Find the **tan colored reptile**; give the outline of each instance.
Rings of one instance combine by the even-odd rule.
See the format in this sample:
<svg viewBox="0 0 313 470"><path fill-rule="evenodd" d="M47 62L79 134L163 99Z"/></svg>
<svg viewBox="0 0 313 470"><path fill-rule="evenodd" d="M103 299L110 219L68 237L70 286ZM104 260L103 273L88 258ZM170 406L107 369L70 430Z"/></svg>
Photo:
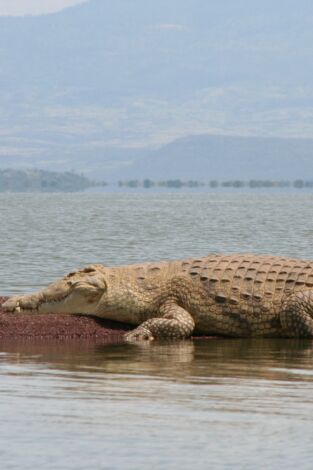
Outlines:
<svg viewBox="0 0 313 470"><path fill-rule="evenodd" d="M101 265L93 265L69 274L37 293L11 298L2 306L9 311L14 312L91 314L104 318L133 324L137 327L125 336L127 341L142 340L187 338L193 334L216 335L235 337L313 337L313 262L280 257L233 254L231 255L210 255L204 258L142 264L108 268Z"/></svg>

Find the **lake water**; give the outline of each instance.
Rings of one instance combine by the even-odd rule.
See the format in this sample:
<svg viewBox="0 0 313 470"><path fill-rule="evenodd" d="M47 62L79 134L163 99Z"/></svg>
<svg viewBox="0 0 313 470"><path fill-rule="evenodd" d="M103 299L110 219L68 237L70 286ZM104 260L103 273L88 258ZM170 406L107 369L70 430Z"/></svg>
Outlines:
<svg viewBox="0 0 313 470"><path fill-rule="evenodd" d="M1 342L0 349L0 461L3 469L148 469L267 468L313 468L313 340L245 340L215 339L143 345L105 344L84 341L78 342ZM313 195L289 192L277 194L253 193L145 193L46 194L0 194L0 263L0 296L34 290L73 269L94 262L110 265L153 260L202 256L210 252L246 252L269 253L312 258L313 224Z"/></svg>

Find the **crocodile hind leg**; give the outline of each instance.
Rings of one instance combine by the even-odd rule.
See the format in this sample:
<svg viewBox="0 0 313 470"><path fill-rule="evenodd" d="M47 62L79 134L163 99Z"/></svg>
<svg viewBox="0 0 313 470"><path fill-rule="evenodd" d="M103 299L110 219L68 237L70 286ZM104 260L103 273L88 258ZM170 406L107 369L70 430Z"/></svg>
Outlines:
<svg viewBox="0 0 313 470"><path fill-rule="evenodd" d="M130 342L143 340L166 339L185 339L191 335L195 327L195 323L191 315L186 310L174 303L166 303L160 309L160 313L162 317L153 318L146 321L141 324L135 329L125 335L125 340Z"/></svg>
<svg viewBox="0 0 313 470"><path fill-rule="evenodd" d="M293 294L285 301L280 316L281 323L284 331L288 337L297 337L308 338L313 337L313 291L308 290Z"/></svg>

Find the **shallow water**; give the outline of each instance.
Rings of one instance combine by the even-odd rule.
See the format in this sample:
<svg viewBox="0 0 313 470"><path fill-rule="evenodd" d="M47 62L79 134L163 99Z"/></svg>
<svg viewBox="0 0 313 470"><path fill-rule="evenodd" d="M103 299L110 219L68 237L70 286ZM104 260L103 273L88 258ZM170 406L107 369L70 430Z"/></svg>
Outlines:
<svg viewBox="0 0 313 470"><path fill-rule="evenodd" d="M98 344L91 342L2 342L0 348L0 468L11 469L84 469L88 467L108 469L188 469L192 466L200 469L215 468L312 468L313 410L313 342L301 340L234 340L217 339L146 345ZM204 255L209 252L262 252L312 258L313 219L312 214L313 195L288 193L278 195L193 193L155 194L103 194L48 195L0 195L0 231L1 251L0 294L8 294L36 289L77 266L95 262L116 264Z"/></svg>

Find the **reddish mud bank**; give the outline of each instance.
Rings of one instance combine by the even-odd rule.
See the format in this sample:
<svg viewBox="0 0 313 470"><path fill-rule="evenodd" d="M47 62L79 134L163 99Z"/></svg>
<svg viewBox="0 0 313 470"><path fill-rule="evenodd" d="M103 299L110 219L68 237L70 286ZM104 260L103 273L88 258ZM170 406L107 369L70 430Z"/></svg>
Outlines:
<svg viewBox="0 0 313 470"><path fill-rule="evenodd" d="M123 333L129 329L129 326L124 324L96 318L78 315L45 315L15 314L7 313L2 310L1 306L8 297L0 297L0 338L27 338L72 339L79 339L77 338L104 340L112 338L122 338Z"/></svg>

